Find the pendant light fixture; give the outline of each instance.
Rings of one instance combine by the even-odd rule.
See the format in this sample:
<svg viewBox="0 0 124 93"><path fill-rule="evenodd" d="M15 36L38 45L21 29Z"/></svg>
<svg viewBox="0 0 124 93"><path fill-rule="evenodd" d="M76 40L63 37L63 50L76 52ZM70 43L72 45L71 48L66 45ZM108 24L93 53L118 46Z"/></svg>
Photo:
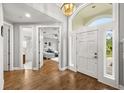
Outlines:
<svg viewBox="0 0 124 93"><path fill-rule="evenodd" d="M61 8L61 10L62 10L64 15L68 16L72 15L73 12L75 8L75 5L72 3L64 3Z"/></svg>

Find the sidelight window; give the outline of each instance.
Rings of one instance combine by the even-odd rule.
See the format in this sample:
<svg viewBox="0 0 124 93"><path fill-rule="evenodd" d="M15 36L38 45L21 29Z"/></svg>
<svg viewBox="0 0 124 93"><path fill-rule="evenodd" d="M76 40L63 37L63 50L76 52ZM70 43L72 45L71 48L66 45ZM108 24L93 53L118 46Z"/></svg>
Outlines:
<svg viewBox="0 0 124 93"><path fill-rule="evenodd" d="M104 67L104 76L109 78L113 78L114 80L114 73L113 75L114 71L114 67L113 56L113 34L112 30L107 30L105 36L105 54Z"/></svg>

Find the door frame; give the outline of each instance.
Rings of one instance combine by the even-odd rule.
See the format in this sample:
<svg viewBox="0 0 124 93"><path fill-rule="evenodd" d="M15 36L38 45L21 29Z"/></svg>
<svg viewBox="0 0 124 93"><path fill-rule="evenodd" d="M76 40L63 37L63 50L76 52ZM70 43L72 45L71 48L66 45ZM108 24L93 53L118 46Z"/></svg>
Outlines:
<svg viewBox="0 0 124 93"><path fill-rule="evenodd" d="M114 32L113 30L114 36L115 37L114 40L115 40L114 44L116 48L114 52L116 57L113 59L116 61L115 66L116 64L115 68L116 74L115 76L117 80L116 81L116 86L113 87L119 88L119 69L118 71L119 67L119 61L118 56L119 58L119 52L118 54L119 50L119 39L118 41L119 37L118 20L118 17L119 19L118 12L118 4L117 3L113 3L112 5L112 9L113 15L112 16L113 20L113 24L112 24L114 28ZM72 31L72 22L73 18L77 15L80 10L86 7L92 3L87 3L85 4L80 5L77 9L72 15L71 17L70 15L68 22L69 22L68 33L68 40L69 44L68 48L69 46L68 50L69 49L68 51L69 55L68 53L69 61L68 59L69 64L68 68L71 70L76 71L74 72L78 71L76 69L76 63L74 61L76 60L72 60L72 55L74 58L74 53L72 53L72 48L71 50L72 46L71 48L72 40L71 42L72 38L73 35L74 37L73 38L76 38L75 33L75 31ZM75 64L73 65L75 66L70 66L71 63ZM75 53L76 55L76 52Z"/></svg>
<svg viewBox="0 0 124 93"><path fill-rule="evenodd" d="M12 24L5 21L4 22L4 23L2 24L7 25L10 27L10 69L7 69L11 71L14 70L13 66L14 64L13 65L14 58L13 54L14 50L13 44L14 40L13 36L14 38L13 33L13 25Z"/></svg>
<svg viewBox="0 0 124 93"><path fill-rule="evenodd" d="M22 55L23 57L22 48L21 44L22 46L22 40L21 42L23 35L22 28L27 27L31 27L33 29L32 36L32 43L34 43L34 35L33 34L35 30L34 27L34 25L20 25L19 29L20 33L19 31L20 35L20 38L19 42L20 40L19 45L20 43L19 52L19 57L20 69L25 69L23 64L22 61L23 63L22 59L23 61ZM33 68L33 60L34 56L33 54L32 61L32 70ZM32 53L34 50L33 48ZM33 47L34 47L34 46L33 45Z"/></svg>
<svg viewBox="0 0 124 93"><path fill-rule="evenodd" d="M61 44L62 46L61 33L61 26L59 25L40 25L36 26L37 33L38 33L38 29L41 28L47 27L45 28L49 27L53 27L54 29L54 27L59 28L59 70L63 71L61 70L63 70L62 65L62 56L61 58L62 54L62 50L61 52L62 49ZM36 57L37 61L36 60L37 64L37 70L39 66L38 65L39 60L38 62L38 55L39 57L38 50L37 52L37 59ZM38 46L38 41L37 44L37 50L39 49ZM37 36L37 42L38 40L38 35Z"/></svg>

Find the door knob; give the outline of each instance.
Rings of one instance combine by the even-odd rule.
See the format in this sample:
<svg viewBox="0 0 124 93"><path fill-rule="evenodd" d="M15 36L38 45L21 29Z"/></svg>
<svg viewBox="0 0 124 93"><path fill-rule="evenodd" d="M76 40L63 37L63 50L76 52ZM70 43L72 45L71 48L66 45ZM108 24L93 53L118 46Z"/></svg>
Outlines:
<svg viewBox="0 0 124 93"><path fill-rule="evenodd" d="M94 53L94 55L97 55L97 53Z"/></svg>
<svg viewBox="0 0 124 93"><path fill-rule="evenodd" d="M95 54L94 58L97 59L98 58Z"/></svg>

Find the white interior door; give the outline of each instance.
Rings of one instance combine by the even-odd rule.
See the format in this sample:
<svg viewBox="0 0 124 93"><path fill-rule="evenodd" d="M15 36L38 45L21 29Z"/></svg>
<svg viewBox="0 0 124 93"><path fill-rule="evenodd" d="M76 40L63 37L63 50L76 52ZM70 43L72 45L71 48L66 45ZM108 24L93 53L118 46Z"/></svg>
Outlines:
<svg viewBox="0 0 124 93"><path fill-rule="evenodd" d="M78 34L77 35L77 70L80 72L96 78L97 78L97 53L98 55L97 50L97 31L91 30L92 31L82 32Z"/></svg>
<svg viewBox="0 0 124 93"><path fill-rule="evenodd" d="M6 71L10 70L10 27L8 25L4 25L4 71Z"/></svg>
<svg viewBox="0 0 124 93"><path fill-rule="evenodd" d="M38 31L39 35L39 67L40 69L43 65L43 31L41 31L40 27L39 29L39 33Z"/></svg>

